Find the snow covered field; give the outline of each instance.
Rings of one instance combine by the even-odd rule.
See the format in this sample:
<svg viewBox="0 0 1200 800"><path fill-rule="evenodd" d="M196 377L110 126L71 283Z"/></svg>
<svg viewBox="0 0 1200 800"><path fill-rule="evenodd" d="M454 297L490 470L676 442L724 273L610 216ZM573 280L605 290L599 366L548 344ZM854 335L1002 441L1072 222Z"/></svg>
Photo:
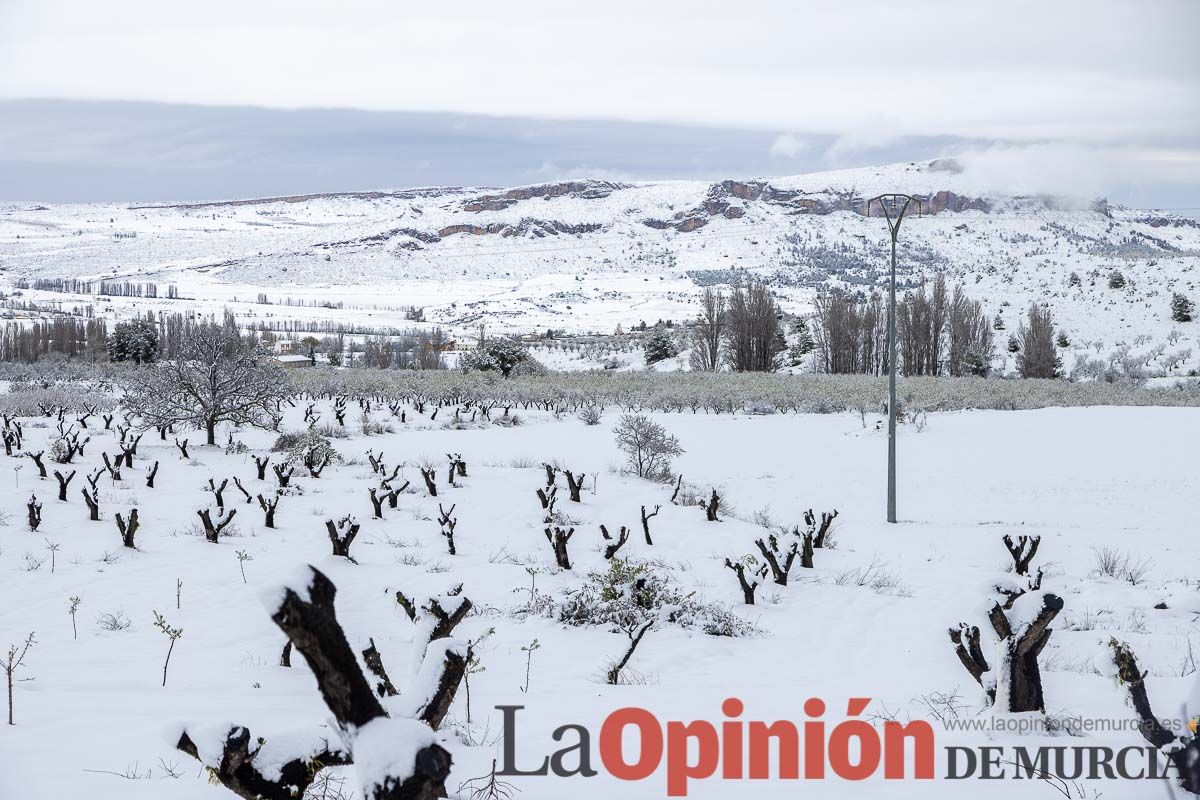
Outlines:
<svg viewBox="0 0 1200 800"><path fill-rule="evenodd" d="M0 726L0 796L7 798L230 798L173 746L182 727L240 724L267 738L320 724L329 716L302 657L279 667L283 637L260 600L304 564L314 564L337 584L337 613L356 652L373 639L396 685L406 684L414 627L394 600L397 589L421 598L461 585L476 608L455 634L472 640L495 628L476 650L483 670L470 676L471 726L461 690L441 733L455 760L448 788L488 772L500 750L498 705L525 705L518 719L517 760L534 763L557 748L553 728L573 722L597 731L604 716L623 706L644 706L663 720L719 719L724 698L742 698L747 719L801 721L805 698L822 697L836 722L850 697L872 697L868 717L931 719L924 699L957 694L963 719L982 713L984 695L956 658L945 631L964 620L983 626L990 584L1010 560L1000 540L1004 534L1042 536L1036 564L1045 568L1044 588L1066 600L1041 659L1047 710L1051 716L1132 719L1105 645L1112 635L1135 646L1158 714L1176 714L1195 678L1200 606L1194 504L1200 485L1187 441L1200 412L1185 408L1085 408L929 414L925 427L901 426L899 525L883 522L886 435L877 416L654 414L687 450L674 465L704 496L715 486L726 501L720 522L706 522L701 508L670 504L671 487L619 474L623 459L613 443L614 409L590 428L574 417L521 411L522 426L450 430L409 408L405 425L380 408L371 415L395 433L332 440L348 463L292 480L303 492L282 497L274 531L229 481L224 504L237 509L236 532L213 545L196 533L197 510L213 505L206 481L238 477L252 494L274 489L274 479L257 481L252 456L267 453L275 433L237 430L247 454L191 444L190 460L150 430L122 481L98 480L102 520L91 522L78 491L117 438L96 420L65 504L29 459L10 459L11 476L0 475L0 506L11 513L0 537L0 649L37 633L14 690L15 727ZM600 525L634 529L620 556L654 560L654 569L760 629L756 635L728 639L661 623L645 635L619 686L606 685L603 674L628 645L624 635L601 626L568 627L543 614L518 612L534 591L559 597L605 567ZM851 782L832 777L808 782L693 780L688 797L1059 797L1054 786L1028 781ZM792 528L808 508L837 511L834 547L816 550L814 569L796 569L787 588L763 581L756 606L744 606L735 576L722 562L753 553L766 523ZM558 508L574 525L570 571L556 569L535 490L545 484L544 460L587 475L581 503L569 502L561 475ZM624 784L602 774L596 778L510 777L522 798L664 797L665 777ZM939 747L950 744L1144 744L1134 731L1066 739L946 731L935 721ZM379 483L365 457L372 449L413 483L382 519L372 519L368 488ZM1165 787L1145 780L1086 784L1084 796L1113 800L1167 796ZM331 556L324 521L353 513L363 527L348 560ZM1132 579L1097 575L1098 548L1113 548L1146 567ZM141 521L136 550L122 548L113 515L137 507ZM39 451L55 432L52 419L25 419L26 450ZM457 555L449 555L437 521L438 504L455 507ZM161 687L168 639L153 625L155 610L182 630ZM454 489L445 485L446 453L461 453L469 472ZM426 459L438 465L439 498L427 497L417 465ZM38 532L29 532L23 510L31 492L45 505ZM642 541L638 508L663 506L652 520L653 547ZM98 620L105 614L124 615L130 627L106 631ZM302 428L301 409L292 409L283 428ZM154 489L145 487L146 469L160 462ZM79 596L76 639L67 608Z"/></svg>

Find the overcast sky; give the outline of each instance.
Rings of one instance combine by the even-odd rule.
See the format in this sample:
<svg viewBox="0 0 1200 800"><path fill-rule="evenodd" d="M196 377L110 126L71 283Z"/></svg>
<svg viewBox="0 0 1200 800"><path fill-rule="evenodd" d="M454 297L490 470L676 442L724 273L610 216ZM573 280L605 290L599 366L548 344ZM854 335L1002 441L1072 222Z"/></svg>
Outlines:
<svg viewBox="0 0 1200 800"><path fill-rule="evenodd" d="M1193 0L1124 2L980 2L743 0L739 3L665 0L593 3L554 1L417 3L388 0L208 0L202 3L125 0L0 0L0 101L52 98L60 103L0 102L0 194L8 199L176 199L413 184L529 182L585 173L652 178L779 174L964 152L998 180L1042 181L1046 190L1103 193L1137 205L1200 205L1200 3Z"/></svg>

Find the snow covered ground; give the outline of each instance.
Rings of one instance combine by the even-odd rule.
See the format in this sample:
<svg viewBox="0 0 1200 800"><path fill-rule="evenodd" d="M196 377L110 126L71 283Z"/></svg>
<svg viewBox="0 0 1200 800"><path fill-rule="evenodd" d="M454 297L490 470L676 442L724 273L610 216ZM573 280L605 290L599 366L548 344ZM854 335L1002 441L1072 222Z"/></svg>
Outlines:
<svg viewBox="0 0 1200 800"><path fill-rule="evenodd" d="M178 285L182 300L134 301L29 291L25 297L72 306L95 302L100 314L119 318L144 309L198 310L209 314L229 307L247 320L334 320L373 325L404 325L405 306L424 306L428 320L460 336L485 321L493 333L562 330L572 333L607 333L645 321L693 318L700 282L728 280L740 270L772 279L786 311L806 312L818 287L839 284L866 290L884 285L888 251L885 221L860 214L866 197L881 191L907 191L950 201L938 214L910 215L903 224L899 254L901 279L910 286L940 270L1004 320L1007 332L997 337L1000 351L1032 300L1049 304L1057 326L1072 343L1062 359L1069 370L1077 354L1097 358L1128 346L1134 355L1146 354L1152 370L1184 375L1200 366L1196 323L1172 323L1169 302L1176 291L1200 301L1196 267L1200 252L1200 223L1180 216L1095 204L1091 198L1014 197L991 192L967 170L946 169L945 162L921 162L802 176L711 183L692 181L622 184L586 181L509 189L461 188L296 197L184 206L6 204L0 207L0 286L49 276L144 281ZM281 305L287 301L344 304L340 310ZM1109 274L1120 270L1126 286L1109 289ZM264 292L272 306L254 302Z"/></svg>
<svg viewBox="0 0 1200 800"><path fill-rule="evenodd" d="M237 510L236 533L212 545L196 534L197 510L212 504L205 482L238 476L253 494L275 485L257 481L251 455L267 452L274 433L237 431L249 454L193 445L189 461L150 431L121 483L100 479L102 521L90 522L78 490L116 440L90 419L92 437L65 504L29 459L10 459L11 476L0 481L0 506L11 514L0 534L0 651L34 631L37 639L15 686L15 727L0 726L0 796L7 798L230 798L172 745L182 724L238 723L267 738L328 719L303 658L278 666L283 639L259 599L307 563L322 569L338 586L337 612L356 651L372 637L396 683L407 674L414 627L396 605L394 591L426 596L460 584L477 609L457 631L471 640L496 629L477 649L483 671L470 676L473 725L467 745L465 696L461 690L442 733L455 761L448 788L487 772L500 750L498 705L523 705L517 738L519 759L537 762L557 747L549 735L559 724L586 724L595 734L604 715L623 706L643 706L663 719L720 721L722 699L740 697L748 719L802 721L805 698L822 697L836 722L849 697L870 697L873 717L930 718L930 693L959 694L964 719L981 713L982 693L956 659L945 631L963 620L982 625L989 585L1009 562L1001 536L1040 535L1044 586L1067 602L1042 657L1048 711L1054 716L1131 719L1124 692L1112 678L1105 644L1112 635L1136 647L1158 713L1176 714L1193 680L1200 640L1194 502L1200 486L1185 436L1198 425L1196 409L1088 408L930 414L925 428L901 427L899 525L884 523L884 434L878 417L851 415L655 415L687 449L675 467L702 492L716 486L730 508L718 523L706 522L701 508L670 505L671 487L619 474L621 456L613 442L614 410L593 428L572 417L520 412L524 425L451 431L409 409L407 425L376 411L395 433L333 440L349 463L327 469L320 478L294 477L304 493L281 498L275 531L229 482L225 503ZM651 630L630 662L625 685L607 686L602 674L626 646L625 636L602 627L567 627L546 616L518 614L536 576L536 591L558 596L605 566L599 524L635 529L621 555L651 560L684 588L761 628L759 636L720 638L666 624ZM865 782L693 781L689 797L1036 797L1059 797L1052 786L1026 781ZM787 589L765 582L750 608L722 560L751 554L764 522L792 527L807 508L836 510L835 549L817 550L814 570L795 569ZM544 484L543 460L588 473L581 503L558 500L578 531L570 544L573 570L556 570L534 490ZM512 778L521 798L664 797L664 776L625 785L604 775L592 779ZM369 448L403 469L415 488L380 520L371 519ZM1133 731L1066 739L947 731L937 725L938 744L1143 744ZM351 551L358 564L331 556L324 520L355 513L363 528ZM1096 575L1096 548L1112 547L1147 567L1135 582ZM1144 781L1105 781L1084 787L1111 800L1166 796L1164 787ZM135 506L142 520L135 551L122 548L113 516ZM457 555L449 556L436 519L439 504L455 506ZM155 610L183 629L161 687L168 639L152 625ZM38 451L55 428L46 418L25 421L26 449ZM461 453L469 469L459 488L445 487L445 452ZM437 463L441 497L427 498L416 465L424 459ZM23 508L31 492L45 505L38 532L29 532ZM652 522L654 546L642 542L638 508L663 506ZM130 627L105 631L98 621L105 614L124 614ZM145 470L160 461L155 489L145 487ZM76 639L67 607L79 596ZM301 428L300 410L292 410L283 427ZM525 648L533 642L527 692Z"/></svg>

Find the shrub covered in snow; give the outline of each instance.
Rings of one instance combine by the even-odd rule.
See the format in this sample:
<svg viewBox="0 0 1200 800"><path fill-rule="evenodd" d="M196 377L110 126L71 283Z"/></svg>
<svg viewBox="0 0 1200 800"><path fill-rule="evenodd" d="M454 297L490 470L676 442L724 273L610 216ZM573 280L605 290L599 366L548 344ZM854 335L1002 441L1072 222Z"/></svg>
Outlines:
<svg viewBox="0 0 1200 800"><path fill-rule="evenodd" d="M676 585L668 574L654 569L647 563L613 557L605 571L589 573L586 583L578 589L568 592L564 600L550 600L550 612L562 623L575 626L602 625L618 629L627 629L654 618L689 629L699 630L714 636L748 636L758 633L758 629L725 607L706 602L694 592L686 592Z"/></svg>
<svg viewBox="0 0 1200 800"><path fill-rule="evenodd" d="M487 340L476 349L465 354L459 359L459 368L466 372L478 371L485 372L497 372L504 376L539 374L545 372L545 368L517 341L503 338Z"/></svg>
<svg viewBox="0 0 1200 800"><path fill-rule="evenodd" d="M306 456L310 454L319 462L326 462L335 464L342 463L342 456L332 445L329 439L319 431L311 428L305 430L280 433L272 447L273 452L286 453L288 459L295 461L304 461Z"/></svg>

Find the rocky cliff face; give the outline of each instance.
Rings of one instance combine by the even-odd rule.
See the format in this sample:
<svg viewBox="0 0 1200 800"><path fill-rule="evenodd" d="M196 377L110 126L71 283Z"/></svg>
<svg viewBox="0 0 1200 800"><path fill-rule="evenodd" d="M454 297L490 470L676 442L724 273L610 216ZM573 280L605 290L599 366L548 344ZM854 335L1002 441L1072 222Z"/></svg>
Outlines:
<svg viewBox="0 0 1200 800"><path fill-rule="evenodd" d="M869 204L869 198L852 191L826 191L814 193L778 188L765 181L747 181L726 180L711 186L704 201L694 208L679 212L667 220L651 218L644 219L642 224L659 229L672 228L680 232L694 231L716 218L736 219L745 215L748 207L758 203L779 207L790 214L810 214L825 215L841 210L868 216L885 216L880 204ZM989 212L993 205L984 198L962 196L946 189L923 195L914 195L915 205L911 209L923 214L935 214L945 212L962 212L970 209Z"/></svg>
<svg viewBox="0 0 1200 800"><path fill-rule="evenodd" d="M586 200L591 199L601 199L609 196L614 191L627 188L627 185L607 181L587 180L552 183L516 188L497 194L486 194L464 201L461 207L463 211L474 213L486 211L499 211L510 207L520 202L535 199L545 200L562 197L573 197Z"/></svg>

